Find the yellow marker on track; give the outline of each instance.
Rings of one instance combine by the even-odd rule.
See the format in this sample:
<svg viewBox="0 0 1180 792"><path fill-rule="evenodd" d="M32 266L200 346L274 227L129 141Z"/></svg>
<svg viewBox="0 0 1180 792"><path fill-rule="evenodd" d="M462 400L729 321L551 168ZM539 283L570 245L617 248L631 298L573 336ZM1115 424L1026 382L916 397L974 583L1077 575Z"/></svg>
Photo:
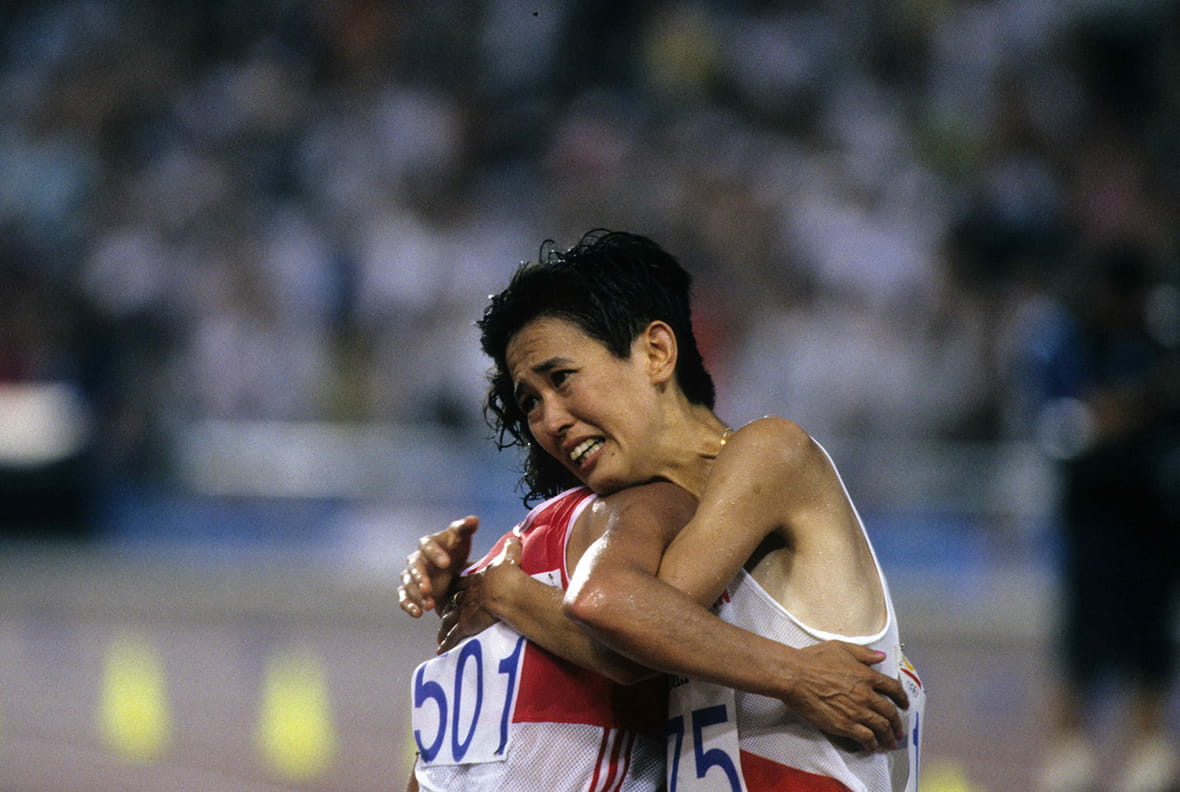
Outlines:
<svg viewBox="0 0 1180 792"><path fill-rule="evenodd" d="M961 765L955 761L943 759L924 763L919 784L919 792L985 792L983 787L970 782L965 771Z"/></svg>
<svg viewBox="0 0 1180 792"><path fill-rule="evenodd" d="M98 715L98 725L101 736L109 748L124 758L137 761L148 761L160 759L168 750L171 734L165 675L163 664L156 649L146 638L125 634L116 637L110 641L104 654Z"/></svg>
<svg viewBox="0 0 1180 792"><path fill-rule="evenodd" d="M289 651L280 653L267 663L257 737L259 749L264 763L275 776L287 781L307 781L323 775L331 765L335 752L335 743L326 676L319 662L308 652Z"/></svg>

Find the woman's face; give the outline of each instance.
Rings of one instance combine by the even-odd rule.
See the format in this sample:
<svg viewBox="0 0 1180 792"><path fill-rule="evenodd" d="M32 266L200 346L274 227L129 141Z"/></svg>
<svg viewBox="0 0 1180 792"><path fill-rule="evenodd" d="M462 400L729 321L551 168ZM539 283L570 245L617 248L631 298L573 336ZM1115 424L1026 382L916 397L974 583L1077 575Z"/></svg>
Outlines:
<svg viewBox="0 0 1180 792"><path fill-rule="evenodd" d="M506 350L506 364L515 389L515 398L527 421L534 440L596 493L605 494L647 479L642 472L644 442L653 416L653 388L646 355L637 350L627 359L616 358L604 345L567 320L543 316L526 324L510 341Z"/></svg>

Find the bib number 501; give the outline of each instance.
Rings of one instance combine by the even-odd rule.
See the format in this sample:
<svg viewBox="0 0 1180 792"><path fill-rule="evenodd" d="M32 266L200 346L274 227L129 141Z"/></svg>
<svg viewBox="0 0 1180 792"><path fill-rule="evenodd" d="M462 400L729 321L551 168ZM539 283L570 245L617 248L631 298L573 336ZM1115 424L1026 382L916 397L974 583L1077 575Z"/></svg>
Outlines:
<svg viewBox="0 0 1180 792"><path fill-rule="evenodd" d="M510 736L510 721L524 643L524 637L506 631L496 632L497 625L479 636L469 639L448 653L421 664L416 670L413 685L413 734L423 763L468 764L503 760Z"/></svg>

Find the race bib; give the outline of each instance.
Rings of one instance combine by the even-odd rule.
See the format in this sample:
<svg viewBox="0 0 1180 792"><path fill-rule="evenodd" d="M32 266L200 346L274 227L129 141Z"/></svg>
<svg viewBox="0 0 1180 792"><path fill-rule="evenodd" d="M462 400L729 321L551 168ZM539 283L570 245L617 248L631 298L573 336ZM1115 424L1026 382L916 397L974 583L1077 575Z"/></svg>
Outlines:
<svg viewBox="0 0 1180 792"><path fill-rule="evenodd" d="M667 792L747 792L741 773L734 691L730 688L703 682L676 680L670 692L667 749Z"/></svg>
<svg viewBox="0 0 1180 792"><path fill-rule="evenodd" d="M473 764L504 761L511 747L513 711L519 686L519 677L525 644L525 638L502 623L497 623L446 652L419 665L414 673L412 697L412 729L422 763L441 765Z"/></svg>

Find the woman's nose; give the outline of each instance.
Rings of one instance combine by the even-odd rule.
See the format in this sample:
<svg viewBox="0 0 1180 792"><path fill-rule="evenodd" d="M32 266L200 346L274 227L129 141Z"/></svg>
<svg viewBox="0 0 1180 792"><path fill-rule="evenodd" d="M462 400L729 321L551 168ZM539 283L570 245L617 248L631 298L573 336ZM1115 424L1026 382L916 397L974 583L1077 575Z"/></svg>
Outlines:
<svg viewBox="0 0 1180 792"><path fill-rule="evenodd" d="M557 402L551 401L544 404L543 409L542 425L545 431L552 436L559 437L567 431L573 422L572 416L564 406Z"/></svg>

